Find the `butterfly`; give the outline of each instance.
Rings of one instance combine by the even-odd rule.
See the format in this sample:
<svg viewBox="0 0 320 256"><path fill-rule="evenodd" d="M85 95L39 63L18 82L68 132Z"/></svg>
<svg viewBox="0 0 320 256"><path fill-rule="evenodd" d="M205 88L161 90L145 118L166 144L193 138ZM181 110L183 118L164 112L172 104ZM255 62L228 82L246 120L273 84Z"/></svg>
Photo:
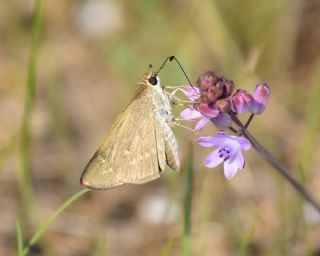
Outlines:
<svg viewBox="0 0 320 256"><path fill-rule="evenodd" d="M102 144L95 153L85 168L81 177L81 184L86 187L93 189L108 189L125 183L142 184L159 178L167 166L174 170L179 170L180 166L177 140L169 124L174 121L171 106L170 97L160 84L160 79L157 72L149 71L140 77L135 95L131 101L118 116L115 121ZM170 61L173 56L166 58Z"/></svg>

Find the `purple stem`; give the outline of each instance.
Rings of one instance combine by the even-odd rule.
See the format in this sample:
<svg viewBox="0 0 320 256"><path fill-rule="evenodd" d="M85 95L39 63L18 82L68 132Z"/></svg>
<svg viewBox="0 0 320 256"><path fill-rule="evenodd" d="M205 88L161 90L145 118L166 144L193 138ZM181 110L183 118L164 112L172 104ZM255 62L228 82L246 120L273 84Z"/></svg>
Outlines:
<svg viewBox="0 0 320 256"><path fill-rule="evenodd" d="M251 114L248 120L244 126L246 129L248 128L250 124L254 117L254 114Z"/></svg>
<svg viewBox="0 0 320 256"><path fill-rule="evenodd" d="M320 206L310 193L304 188L294 176L292 176L291 171L282 164L275 158L270 154L268 150L263 147L250 133L246 128L235 115L232 115L232 119L236 122L235 123L239 125L243 134L251 143L254 148L261 154L263 158L269 162L284 178L286 178L289 182L310 204L314 206L318 213L320 214Z"/></svg>

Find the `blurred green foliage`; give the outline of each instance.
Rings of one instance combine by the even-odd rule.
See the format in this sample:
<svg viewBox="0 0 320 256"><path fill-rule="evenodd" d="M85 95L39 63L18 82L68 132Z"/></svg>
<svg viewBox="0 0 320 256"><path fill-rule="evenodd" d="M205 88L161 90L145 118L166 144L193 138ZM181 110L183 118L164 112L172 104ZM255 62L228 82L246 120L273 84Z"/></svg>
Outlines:
<svg viewBox="0 0 320 256"><path fill-rule="evenodd" d="M183 186L187 168L183 168L180 174L168 173L156 182L140 186L127 186L104 192L91 192L69 208L60 212L57 219L49 218L69 196L79 190L79 178L84 166L98 145L117 114L133 95L138 77L147 70L150 62L156 69L166 57L173 54L180 60L192 81L209 68L234 80L237 87L252 91L257 82L266 82L271 86L272 97L266 112L255 119L250 128L257 138L286 165L293 169L296 177L301 176L307 189L320 200L319 149L319 59L320 32L317 25L320 21L320 4L317 0L303 1L222 0L126 1L99 0L89 1L43 1L41 37L33 29L36 1L13 1L0 1L0 185L3 226L0 231L0 255L10 255L22 248L41 226L41 234L33 243L54 255L148 255L182 255L182 243L174 242L183 239L183 216L181 212L172 222L149 223L141 212L141 204L148 195L159 195L183 209ZM208 152L194 144L194 185L191 224L192 255L316 255L320 249L319 221L315 215L283 179L276 174L253 150L246 154L246 167L231 183L225 180L220 168L210 170L203 167L203 159ZM169 64L160 74L163 85L179 85L188 83L176 64ZM174 128L179 140L182 166L187 166L189 141L197 138L187 131ZM29 213L27 220L17 224L15 220ZM21 158L25 177L19 175L19 165ZM17 242L10 242L17 228ZM24 144L18 144L17 138L26 139ZM206 133L214 133L214 128L207 128ZM35 54L39 39L38 55ZM19 159L19 145L22 155Z"/></svg>

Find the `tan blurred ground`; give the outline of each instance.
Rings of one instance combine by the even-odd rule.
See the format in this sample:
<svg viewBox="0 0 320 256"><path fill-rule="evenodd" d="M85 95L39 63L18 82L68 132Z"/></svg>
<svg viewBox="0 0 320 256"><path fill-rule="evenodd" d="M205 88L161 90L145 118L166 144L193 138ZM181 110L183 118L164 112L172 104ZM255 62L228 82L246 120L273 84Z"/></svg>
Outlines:
<svg viewBox="0 0 320 256"><path fill-rule="evenodd" d="M288 166L294 168L296 177L301 177L300 164L304 166L307 187L320 202L319 135L319 109L308 108L310 101L319 102L314 93L320 85L319 61L320 37L320 2L315 0L246 1L179 1L127 1L96 0L92 1L43 1L43 20L37 72L36 104L32 118L32 160L33 201L31 205L32 221L25 226L24 232L27 240L34 232L63 201L80 189L79 180L83 168L100 143L115 117L133 95L138 77L147 70L150 62L156 67L169 55L176 55L193 81L205 70L212 69L234 80L236 86L252 91L256 83L266 81L271 87L272 96L267 111L253 122L251 130L264 145ZM201 162L209 151L195 145L195 188L193 196L192 226L192 246L194 255L234 255L248 238L248 255L312 255L320 255L320 233L319 220L312 221L312 212L307 214L296 192L253 150L246 153L247 165L230 183L226 181L220 168L213 170L206 169ZM169 173L158 180L142 186L124 186L108 191L92 191L74 204L52 225L30 255L159 255L171 240L174 244L169 255L181 255L181 241L183 225L183 187L188 141L197 138L187 131L175 127L181 150L182 169L180 173ZM0 1L0 255L12 255L16 252L15 227L20 205L17 181L20 168L19 143L32 30L33 1ZM175 64L170 64L161 72L163 84L178 85L187 83ZM210 127L207 132L213 133L214 129Z"/></svg>

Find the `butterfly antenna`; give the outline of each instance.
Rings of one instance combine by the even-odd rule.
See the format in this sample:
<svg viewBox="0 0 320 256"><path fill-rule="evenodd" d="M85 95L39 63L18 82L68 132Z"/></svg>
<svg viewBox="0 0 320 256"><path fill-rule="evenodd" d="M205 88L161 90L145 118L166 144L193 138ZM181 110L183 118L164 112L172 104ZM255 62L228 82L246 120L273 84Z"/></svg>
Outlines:
<svg viewBox="0 0 320 256"><path fill-rule="evenodd" d="M195 92L197 92L191 82L182 66L178 60L175 56L171 56L167 57L160 67L156 73L157 75L161 70L164 66L165 66L167 62L170 62L174 60L176 61L182 71L188 82Z"/></svg>

